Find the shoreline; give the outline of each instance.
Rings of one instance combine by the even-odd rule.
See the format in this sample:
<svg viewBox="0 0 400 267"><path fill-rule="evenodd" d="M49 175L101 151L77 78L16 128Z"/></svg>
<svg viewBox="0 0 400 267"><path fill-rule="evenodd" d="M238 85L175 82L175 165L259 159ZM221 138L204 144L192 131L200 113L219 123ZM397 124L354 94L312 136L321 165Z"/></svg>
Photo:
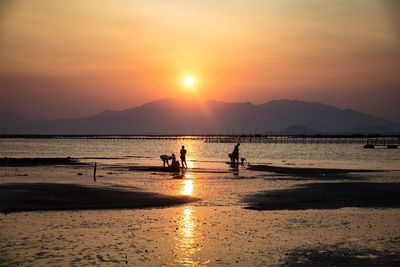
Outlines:
<svg viewBox="0 0 400 267"><path fill-rule="evenodd" d="M317 175L321 176L328 175L333 175L357 173L366 173L400 171L400 170L390 169L373 169L359 168L355 169L324 167L306 167L284 166L280 166L268 164L231 164L228 162L219 162L228 164L231 167L242 167L247 170L259 172L268 172L286 175L296 175L300 176L309 175ZM26 158L4 157L0 158L0 167L24 167L47 166L59 165L72 166L90 166L95 164L90 162L83 162L79 159L118 159L120 158L106 157L91 157L75 158L67 156L69 157L42 157ZM158 165L137 165L137 163L123 163L122 165L118 165L106 163L99 163L107 168L141 172L177 172L169 167L165 167ZM204 168L188 168L192 171L197 172L225 173L230 172L221 166L221 170ZM181 166L179 170L183 170Z"/></svg>

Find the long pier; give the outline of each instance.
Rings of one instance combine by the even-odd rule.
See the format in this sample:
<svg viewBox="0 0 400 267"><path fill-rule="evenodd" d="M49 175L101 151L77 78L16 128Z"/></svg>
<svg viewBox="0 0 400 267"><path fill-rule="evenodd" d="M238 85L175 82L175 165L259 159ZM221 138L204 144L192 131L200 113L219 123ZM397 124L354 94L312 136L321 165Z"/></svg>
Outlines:
<svg viewBox="0 0 400 267"><path fill-rule="evenodd" d="M366 145L365 143L364 148L368 149L372 149L378 147L385 147L389 149L396 149L400 147L400 139L398 138L385 138L381 139L368 139Z"/></svg>
<svg viewBox="0 0 400 267"><path fill-rule="evenodd" d="M8 138L8 139L12 138L29 139L91 139L112 140L170 140L204 140L204 136L200 135L79 135L81 134L73 135L49 135L45 134L43 135L0 135L0 139Z"/></svg>
<svg viewBox="0 0 400 267"><path fill-rule="evenodd" d="M207 137L205 138L205 142L210 143L234 143L238 142L243 143L259 143L282 144L298 143L309 144L370 144L374 143L381 144L390 144L392 145L400 143L400 135L331 135L256 135L254 136L229 136Z"/></svg>
<svg viewBox="0 0 400 267"><path fill-rule="evenodd" d="M389 148L393 148L400 145L400 135L366 135L362 134L344 135L261 135L214 135L209 134L205 135L0 135L0 138L12 138L35 139L89 139L112 140L196 140L201 140L207 143L260 143L283 144L297 143L310 144L363 144L371 146L386 146Z"/></svg>

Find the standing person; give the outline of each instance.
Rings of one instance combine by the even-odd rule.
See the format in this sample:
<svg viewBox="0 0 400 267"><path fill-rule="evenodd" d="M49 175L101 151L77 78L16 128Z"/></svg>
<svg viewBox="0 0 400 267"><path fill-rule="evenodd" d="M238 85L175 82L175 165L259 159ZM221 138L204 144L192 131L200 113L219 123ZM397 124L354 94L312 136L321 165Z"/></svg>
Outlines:
<svg viewBox="0 0 400 267"><path fill-rule="evenodd" d="M239 149L240 143L237 143L235 146L233 151L232 154L233 163L235 163L235 160L239 165Z"/></svg>
<svg viewBox="0 0 400 267"><path fill-rule="evenodd" d="M184 146L183 145L180 151L180 157L182 165L182 167L188 168L187 167L186 158L186 154L187 152Z"/></svg>

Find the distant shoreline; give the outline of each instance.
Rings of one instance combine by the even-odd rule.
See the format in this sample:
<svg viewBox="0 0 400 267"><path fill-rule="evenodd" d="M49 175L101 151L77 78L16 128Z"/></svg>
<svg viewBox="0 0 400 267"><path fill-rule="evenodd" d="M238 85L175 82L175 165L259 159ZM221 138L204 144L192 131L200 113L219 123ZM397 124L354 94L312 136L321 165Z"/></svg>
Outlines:
<svg viewBox="0 0 400 267"><path fill-rule="evenodd" d="M386 134L372 133L368 134L352 133L345 133L339 134L335 133L317 134L287 134L281 133L259 134L223 134L219 133L199 134L191 133L193 134L185 134L180 134L0 134L0 138L41 138L45 139L60 138L99 138L103 137L116 138L130 138L128 137L137 138L149 139L156 138L196 138L219 137L253 138L272 137L298 137L321 138L400 138L400 134Z"/></svg>

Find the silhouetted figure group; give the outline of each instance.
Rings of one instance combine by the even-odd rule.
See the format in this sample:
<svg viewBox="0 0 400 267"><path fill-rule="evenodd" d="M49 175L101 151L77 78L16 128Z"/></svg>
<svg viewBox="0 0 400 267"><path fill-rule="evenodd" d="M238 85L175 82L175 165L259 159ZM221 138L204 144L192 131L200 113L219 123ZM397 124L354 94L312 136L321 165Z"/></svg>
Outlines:
<svg viewBox="0 0 400 267"><path fill-rule="evenodd" d="M177 172L181 171L180 170L180 165L179 161L177 161L174 153L170 156L169 156L166 154L161 155L160 158L163 162L163 167L167 167L170 171ZM183 145L180 151L180 155L181 163L183 168L187 168L186 158L186 154L187 152L184 146ZM169 160L171 160L171 164L170 165Z"/></svg>
<svg viewBox="0 0 400 267"><path fill-rule="evenodd" d="M180 150L180 163L176 158L176 157L174 153L170 156L166 154L161 155L160 158L162 160L164 168L168 168L168 171L175 172L185 171L188 167L187 166L186 157L187 151L183 145L182 146ZM234 148L232 153L228 153L230 160L230 164L237 166L239 163L239 157L242 165L246 162L246 159L242 157L241 159L239 156L239 149L240 143L237 143ZM171 159L171 163L169 162Z"/></svg>

